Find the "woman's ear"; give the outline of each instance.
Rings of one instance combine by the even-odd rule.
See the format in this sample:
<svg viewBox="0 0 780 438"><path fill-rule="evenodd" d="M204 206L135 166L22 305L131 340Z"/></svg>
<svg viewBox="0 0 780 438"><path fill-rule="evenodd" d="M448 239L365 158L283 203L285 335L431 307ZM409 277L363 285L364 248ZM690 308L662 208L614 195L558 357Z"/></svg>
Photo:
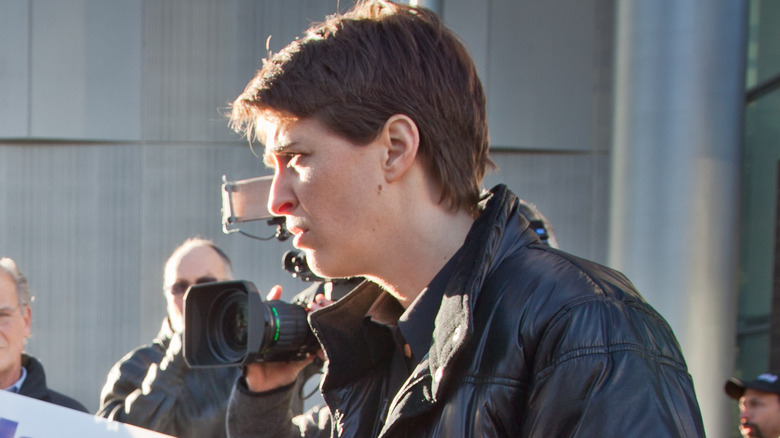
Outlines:
<svg viewBox="0 0 780 438"><path fill-rule="evenodd" d="M419 132L416 123L408 116L401 114L397 114L390 117L385 124L382 135L385 136L386 155L383 165L386 180L389 182L399 179L414 163L417 156L419 145Z"/></svg>

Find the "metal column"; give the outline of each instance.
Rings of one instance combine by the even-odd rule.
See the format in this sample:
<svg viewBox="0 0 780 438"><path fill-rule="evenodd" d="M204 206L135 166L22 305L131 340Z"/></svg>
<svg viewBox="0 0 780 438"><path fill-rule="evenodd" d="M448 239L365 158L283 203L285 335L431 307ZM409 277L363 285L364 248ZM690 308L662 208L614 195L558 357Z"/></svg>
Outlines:
<svg viewBox="0 0 780 438"><path fill-rule="evenodd" d="M611 197L609 264L627 274L647 299L670 322L679 340L695 383L708 437L729 437L731 405L723 391L723 384L733 370L735 341L740 164L744 102L744 67L747 2L740 0L618 0L615 69L616 77Z"/></svg>

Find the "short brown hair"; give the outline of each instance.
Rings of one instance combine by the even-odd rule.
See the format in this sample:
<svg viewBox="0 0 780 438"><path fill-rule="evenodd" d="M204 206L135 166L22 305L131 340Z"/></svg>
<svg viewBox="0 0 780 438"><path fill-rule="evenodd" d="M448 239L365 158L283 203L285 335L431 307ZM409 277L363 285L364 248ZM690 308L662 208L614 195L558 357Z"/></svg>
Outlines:
<svg viewBox="0 0 780 438"><path fill-rule="evenodd" d="M304 35L264 61L263 67L233 104L230 119L231 127L238 132L244 132L251 141L259 118L273 116L293 119L314 117L336 133L358 144L366 144L376 137L390 116L404 113L417 123L420 136L419 157L442 189L440 202L446 202L453 209L465 208L475 211L483 178L488 167L494 166L488 155L489 141L484 92L473 62L465 47L434 13L426 9L377 0L359 1L349 12L328 17L325 22L312 25Z"/></svg>

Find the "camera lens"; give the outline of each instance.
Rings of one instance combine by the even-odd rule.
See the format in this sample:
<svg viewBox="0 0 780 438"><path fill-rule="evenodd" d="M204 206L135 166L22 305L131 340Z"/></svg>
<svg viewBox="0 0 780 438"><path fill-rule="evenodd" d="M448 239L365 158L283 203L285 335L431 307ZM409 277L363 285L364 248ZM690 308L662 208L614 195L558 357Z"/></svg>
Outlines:
<svg viewBox="0 0 780 438"><path fill-rule="evenodd" d="M226 343L228 347L234 350L246 350L248 328L247 307L247 303L233 300L226 307L222 316L222 325Z"/></svg>
<svg viewBox="0 0 780 438"><path fill-rule="evenodd" d="M277 300L265 302L265 320L266 326L264 343L256 354L250 354L250 359L254 361L277 361L300 360L304 359L308 353L315 351L319 344L308 325L306 309L302 306Z"/></svg>
<svg viewBox="0 0 780 438"><path fill-rule="evenodd" d="M246 294L234 289L222 291L214 303L214 310L210 315L207 324L208 330L209 346L214 356L227 363L239 361L246 355L248 328L248 310Z"/></svg>
<svg viewBox="0 0 780 438"><path fill-rule="evenodd" d="M283 302L279 300L263 301L254 284L244 281L225 281L191 286L185 296L184 308L186 329L183 335L184 360L193 368L240 365L244 363L303 360L320 345L308 325L306 309L301 305Z"/></svg>

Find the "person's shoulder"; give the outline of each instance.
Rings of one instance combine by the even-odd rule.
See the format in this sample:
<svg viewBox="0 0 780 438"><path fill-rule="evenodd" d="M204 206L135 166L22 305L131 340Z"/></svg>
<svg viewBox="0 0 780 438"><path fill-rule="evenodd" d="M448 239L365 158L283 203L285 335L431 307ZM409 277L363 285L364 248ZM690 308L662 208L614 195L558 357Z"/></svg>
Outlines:
<svg viewBox="0 0 780 438"><path fill-rule="evenodd" d="M509 279L511 283L526 289L530 287L536 291L555 291L558 299L564 301L588 299L614 299L643 302L644 300L629 279L620 272L597 262L583 258L561 250L539 244L523 247L507 258L497 270L496 275Z"/></svg>
<svg viewBox="0 0 780 438"><path fill-rule="evenodd" d="M145 345L139 346L125 354L120 360L116 362L113 368L123 373L135 369L146 370L152 364L159 364L165 356L165 351L161 346L156 343L151 343Z"/></svg>
<svg viewBox="0 0 780 438"><path fill-rule="evenodd" d="M493 307L507 319L519 318L524 322L518 326L527 334L542 333L561 324L566 325L571 321L614 320L628 314L646 320L658 320L653 324L662 323L662 319L644 299L625 276L615 270L598 263L578 257L566 252L538 244L521 248L502 261L486 280L478 298L481 307Z"/></svg>
<svg viewBox="0 0 780 438"><path fill-rule="evenodd" d="M586 349L602 342L609 344L634 345L670 357L679 357L677 342L667 322L642 296L626 276L616 270L595 262L552 248L540 248L518 272L518 278L527 275L515 293L524 294L521 314L526 315L525 333L545 333L546 337L557 339L565 337L572 343L569 347ZM651 346L644 338L654 339Z"/></svg>
<svg viewBox="0 0 780 438"><path fill-rule="evenodd" d="M81 403L73 398L51 389L48 389L48 393L49 397L46 401L53 404L72 409L86 413L90 413L89 412L86 407Z"/></svg>

